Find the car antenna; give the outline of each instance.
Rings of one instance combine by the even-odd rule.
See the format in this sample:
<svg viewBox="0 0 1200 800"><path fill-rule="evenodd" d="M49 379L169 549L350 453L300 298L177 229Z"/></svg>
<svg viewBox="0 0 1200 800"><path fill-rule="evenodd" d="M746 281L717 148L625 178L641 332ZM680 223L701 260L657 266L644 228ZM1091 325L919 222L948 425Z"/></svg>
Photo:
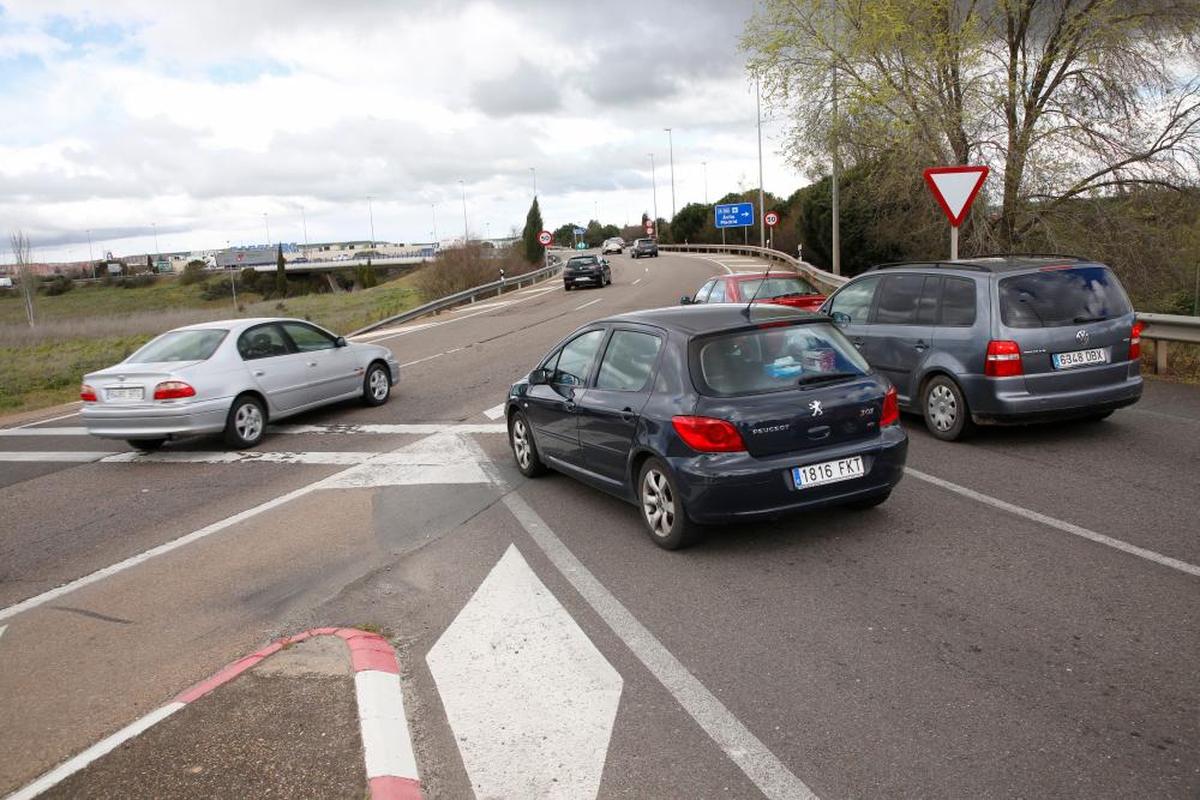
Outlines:
<svg viewBox="0 0 1200 800"><path fill-rule="evenodd" d="M769 278L772 263L768 260L767 268L763 278L759 284L743 312L749 321L750 315L751 307L757 296Z"/></svg>

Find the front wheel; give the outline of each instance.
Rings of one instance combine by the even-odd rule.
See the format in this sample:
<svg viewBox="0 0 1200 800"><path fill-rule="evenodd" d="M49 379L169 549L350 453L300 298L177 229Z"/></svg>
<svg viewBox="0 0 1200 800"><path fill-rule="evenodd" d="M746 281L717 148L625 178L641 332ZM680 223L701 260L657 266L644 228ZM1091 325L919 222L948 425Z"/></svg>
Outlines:
<svg viewBox="0 0 1200 800"><path fill-rule="evenodd" d="M572 286L570 283L564 282L564 291L570 291L572 290Z"/></svg>
<svg viewBox="0 0 1200 800"><path fill-rule="evenodd" d="M641 469L638 482L638 498L643 520L653 542L664 549L674 550L689 546L701 537L701 531L688 517L673 479L665 464L657 458L649 458Z"/></svg>
<svg viewBox="0 0 1200 800"><path fill-rule="evenodd" d="M951 379L943 375L933 377L925 386L922 405L926 426L933 436L944 441L956 441L970 434L974 427L964 395L958 385Z"/></svg>
<svg viewBox="0 0 1200 800"><path fill-rule="evenodd" d="M251 395L242 395L236 398L229 411L224 432L224 440L228 446L239 449L256 446L261 440L265 432L266 413L262 402Z"/></svg>
<svg viewBox="0 0 1200 800"><path fill-rule="evenodd" d="M512 415L509 424L510 446L519 469L525 477L532 478L545 474L547 470L538 453L527 418L522 412L518 411Z"/></svg>
<svg viewBox="0 0 1200 800"><path fill-rule="evenodd" d="M386 403L390 396L391 383L388 371L383 365L376 363L369 367L364 378L362 400L368 406L380 406Z"/></svg>

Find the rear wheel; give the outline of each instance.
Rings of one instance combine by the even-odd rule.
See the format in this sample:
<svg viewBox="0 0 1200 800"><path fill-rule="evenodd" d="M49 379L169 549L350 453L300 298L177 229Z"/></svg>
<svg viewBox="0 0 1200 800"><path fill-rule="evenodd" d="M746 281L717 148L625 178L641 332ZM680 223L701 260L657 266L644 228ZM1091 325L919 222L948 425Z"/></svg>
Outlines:
<svg viewBox="0 0 1200 800"><path fill-rule="evenodd" d="M538 454L527 419L522 412L518 411L512 415L509 424L509 431L510 445L519 469L523 475L529 478L537 477L545 473L547 469Z"/></svg>
<svg viewBox="0 0 1200 800"><path fill-rule="evenodd" d="M166 438L157 438L153 439L148 439L126 440L129 445L140 452L147 453L153 452L159 450L166 442Z"/></svg>
<svg viewBox="0 0 1200 800"><path fill-rule="evenodd" d="M242 395L236 398L229 411L223 438L227 445L234 448L244 448L256 446L261 440L265 432L266 414L262 402L252 395Z"/></svg>
<svg viewBox="0 0 1200 800"><path fill-rule="evenodd" d="M656 458L650 458L643 464L638 481L638 498L643 520L647 527L651 538L658 546L670 550L680 549L696 542L701 536L700 530L688 517L671 475L663 462Z"/></svg>
<svg viewBox="0 0 1200 800"><path fill-rule="evenodd" d="M383 365L376 363L369 367L364 378L363 389L363 402L369 406L379 406L385 404L390 397L391 381L387 370Z"/></svg>
<svg viewBox="0 0 1200 800"><path fill-rule="evenodd" d="M970 434L974 427L967 404L960 388L954 381L943 375L937 375L928 381L924 386L922 407L926 425L931 434L944 441L956 441Z"/></svg>
<svg viewBox="0 0 1200 800"><path fill-rule="evenodd" d="M572 286L569 282L564 282L564 291L570 291L572 290Z"/></svg>

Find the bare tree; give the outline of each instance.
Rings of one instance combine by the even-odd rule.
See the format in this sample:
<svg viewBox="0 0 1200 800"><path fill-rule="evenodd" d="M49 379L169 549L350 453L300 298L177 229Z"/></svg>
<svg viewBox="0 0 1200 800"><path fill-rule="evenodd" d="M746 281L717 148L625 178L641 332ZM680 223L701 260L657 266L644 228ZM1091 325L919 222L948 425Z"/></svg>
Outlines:
<svg viewBox="0 0 1200 800"><path fill-rule="evenodd" d="M789 113L793 123L786 151L797 165L818 171L829 161L828 142L834 141L849 163L886 163L911 174L919 165L981 163L992 165L1002 186L994 233L1001 248L1009 249L1057 207L1072 198L1100 196L1138 186L1181 187L1195 185L1200 164L1200 0L767 0L747 24L742 43L771 103ZM831 73L836 68L842 90L841 119L831 120ZM880 180L881 198L896 188Z"/></svg>
<svg viewBox="0 0 1200 800"><path fill-rule="evenodd" d="M20 229L10 235L10 243L16 269L17 283L23 299L29 327L34 327L35 323L34 302L38 279L31 262L31 247L29 239Z"/></svg>

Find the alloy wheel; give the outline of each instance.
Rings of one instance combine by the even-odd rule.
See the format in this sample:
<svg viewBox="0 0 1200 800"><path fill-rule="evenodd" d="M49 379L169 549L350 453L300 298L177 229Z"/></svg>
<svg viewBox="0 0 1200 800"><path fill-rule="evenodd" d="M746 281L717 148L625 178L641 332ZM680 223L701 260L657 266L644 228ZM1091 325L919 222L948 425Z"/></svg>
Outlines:
<svg viewBox="0 0 1200 800"><path fill-rule="evenodd" d="M374 400L381 401L387 397L389 390L389 382L388 377L382 369L375 369L371 374L369 380L369 389Z"/></svg>
<svg viewBox="0 0 1200 800"><path fill-rule="evenodd" d="M654 536L665 537L669 535L674 525L675 517L675 505L669 481L659 470L651 469L646 474L643 482L642 499L643 512Z"/></svg>
<svg viewBox="0 0 1200 800"><path fill-rule="evenodd" d="M518 418L514 422L512 432L512 446L515 458L522 469L528 469L531 461L531 448L528 433L524 421Z"/></svg>
<svg viewBox="0 0 1200 800"><path fill-rule="evenodd" d="M236 410L234 427L239 437L245 442L255 442L260 436L263 429L263 420L262 413L257 405L253 403L244 403Z"/></svg>

